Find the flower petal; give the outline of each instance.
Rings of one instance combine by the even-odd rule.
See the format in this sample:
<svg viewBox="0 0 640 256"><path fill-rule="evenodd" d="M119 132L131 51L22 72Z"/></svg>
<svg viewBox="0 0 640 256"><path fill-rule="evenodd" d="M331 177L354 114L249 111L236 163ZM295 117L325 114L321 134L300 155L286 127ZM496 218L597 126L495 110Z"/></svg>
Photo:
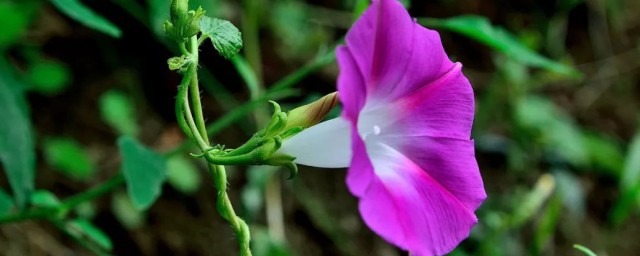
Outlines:
<svg viewBox="0 0 640 256"><path fill-rule="evenodd" d="M414 24L415 27L412 46L413 50L402 80L394 86L390 86L393 91L389 93L389 99L395 99L407 96L419 89L436 81L445 75L455 67L454 63L450 61L443 48L439 34L435 31L423 27L418 24Z"/></svg>
<svg viewBox="0 0 640 256"><path fill-rule="evenodd" d="M442 46L438 33L423 27L415 22L404 7L396 0L376 0L371 6L354 25L347 35L346 44L362 74L370 97L392 100L406 95L446 74L454 65L448 58Z"/></svg>
<svg viewBox="0 0 640 256"><path fill-rule="evenodd" d="M343 46L339 46L336 51L338 64L340 68L340 73L338 79L338 85L339 97L343 107L343 115L348 119L352 121L356 120L365 103L367 93L363 77L358 68L349 50Z"/></svg>
<svg viewBox="0 0 640 256"><path fill-rule="evenodd" d="M351 160L351 152L350 123L346 120L342 118L335 118L315 125L284 141L277 153L282 153L296 157L295 163L311 166L329 168L341 168L348 167Z"/></svg>
<svg viewBox="0 0 640 256"><path fill-rule="evenodd" d="M487 197L484 188L482 179L475 156L473 141L439 137L419 136L398 137L392 136L384 136L379 139L391 147L403 153L403 155L417 165L449 192L465 205L469 211L475 211Z"/></svg>
<svg viewBox="0 0 640 256"><path fill-rule="evenodd" d="M470 139L472 126L474 117L474 101L473 90L468 80L464 76L461 71L461 66L459 63L444 76L410 95L399 100L393 104L396 119L389 132L404 136L423 136L456 138L464 140Z"/></svg>
<svg viewBox="0 0 640 256"><path fill-rule="evenodd" d="M471 211L433 177L401 153L382 143L378 142L373 145L367 145L376 174L369 185L367 191L360 199L359 208L365 222L370 228L390 242L416 255L440 255L450 252L464 239L469 235L471 229L478 222L475 214Z"/></svg>
<svg viewBox="0 0 640 256"><path fill-rule="evenodd" d="M400 80L403 74L411 54L414 23L406 10L398 0L374 0L372 4L355 23L346 36L346 45L347 45L366 80L367 86L373 88L390 84L394 84Z"/></svg>
<svg viewBox="0 0 640 256"><path fill-rule="evenodd" d="M351 161L350 167L347 173L346 183L351 193L356 196L359 197L363 196L372 180L373 180L375 175L373 170L373 166L369 158L365 143L361 138L357 131L356 125L352 125L352 145L353 157Z"/></svg>

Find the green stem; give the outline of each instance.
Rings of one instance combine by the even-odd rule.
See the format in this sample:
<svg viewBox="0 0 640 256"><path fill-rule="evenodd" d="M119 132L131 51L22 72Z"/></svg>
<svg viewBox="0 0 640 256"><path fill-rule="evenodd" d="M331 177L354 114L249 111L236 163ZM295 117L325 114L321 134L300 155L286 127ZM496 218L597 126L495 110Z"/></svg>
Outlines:
<svg viewBox="0 0 640 256"><path fill-rule="evenodd" d="M196 140L190 129L183 112L182 107L185 101L186 96L188 89L188 84L190 80L191 74L196 70L192 68L188 68L186 73L182 80L180 85L179 85L177 97L176 96L175 112L178 124L181 129L191 140Z"/></svg>
<svg viewBox="0 0 640 256"><path fill-rule="evenodd" d="M250 247L250 231L248 226L245 221L238 217L234 210L233 206L227 192L227 185L226 171L223 165L219 165L209 164L209 168L214 179L214 184L218 190L217 203L217 210L222 217L229 222L238 240L239 247L241 256L251 256L252 254Z"/></svg>
<svg viewBox="0 0 640 256"><path fill-rule="evenodd" d="M198 62L198 41L196 35L190 39L190 52L193 61L190 65L189 70L193 70L184 77L190 80L191 103L194 109L192 113L187 95L179 95L183 99L182 102L177 102L176 108L179 108L178 103L182 103L182 112L177 114L186 117L186 122L193 136L203 152L205 152L205 156L210 163L208 166L212 173L216 187L218 190L217 203L219 214L229 222L237 237L240 249L241 256L251 256L250 245L250 234L248 225L241 219L236 214L230 199L227 193L227 181L225 167L211 163L212 158L205 151L210 148L207 132L204 120L200 98L200 92L198 86L197 72Z"/></svg>
<svg viewBox="0 0 640 256"><path fill-rule="evenodd" d="M12 215L6 216L0 218L0 224L3 223L17 222L32 219L47 219L52 217L61 211L66 211L75 207L85 202L89 201L107 194L124 183L125 181L123 176L121 173L94 187L88 190L63 200L58 208L53 210L50 208L37 208Z"/></svg>
<svg viewBox="0 0 640 256"><path fill-rule="evenodd" d="M191 75L190 79L191 79L190 87L191 103L193 105L193 109L197 130L205 143L209 144L208 137L206 131L206 126L204 120L202 106L200 98L200 91L198 83L198 78L197 71L199 60L198 45L198 41L197 36L193 36L190 40L190 50L192 61L193 61L192 68L197 69Z"/></svg>
<svg viewBox="0 0 640 256"><path fill-rule="evenodd" d="M186 93L184 96L185 97L183 101L182 102L182 108L184 112L188 126L196 142L200 148L200 149L204 151L209 149L210 148L209 144L205 141L198 130L196 123L195 123L187 97Z"/></svg>
<svg viewBox="0 0 640 256"><path fill-rule="evenodd" d="M71 209L85 202L89 201L107 194L116 188L125 183L124 174L120 173L111 178L105 182L94 187L86 191L73 196L67 199L62 202L62 206L66 209Z"/></svg>

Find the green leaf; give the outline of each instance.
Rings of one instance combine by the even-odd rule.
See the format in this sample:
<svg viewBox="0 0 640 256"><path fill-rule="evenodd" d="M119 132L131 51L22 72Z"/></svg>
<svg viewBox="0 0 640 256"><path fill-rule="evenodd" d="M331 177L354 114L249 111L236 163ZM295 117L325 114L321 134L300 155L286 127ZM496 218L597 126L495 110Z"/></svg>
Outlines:
<svg viewBox="0 0 640 256"><path fill-rule="evenodd" d="M369 6L370 2L370 0L356 0L354 7L353 16L354 20L355 20L361 16Z"/></svg>
<svg viewBox="0 0 640 256"><path fill-rule="evenodd" d="M53 5L64 14L90 28L97 30L113 37L119 38L122 33L120 29L112 23L92 10L90 9L81 2L77 0L50 0Z"/></svg>
<svg viewBox="0 0 640 256"><path fill-rule="evenodd" d="M123 164L122 166L129 194L135 207L140 210L144 210L150 207L155 201L161 193L162 186L166 178L167 169L165 159L160 155L141 144L131 137L123 136L118 139L118 144L123 157Z"/></svg>
<svg viewBox="0 0 640 256"><path fill-rule="evenodd" d="M200 28L203 35L208 35L212 42L215 49L224 57L228 59L234 56L239 52L243 45L241 33L230 21L204 16L200 21Z"/></svg>
<svg viewBox="0 0 640 256"><path fill-rule="evenodd" d="M564 113L552 102L545 98L537 96L529 96L518 101L516 105L515 114L516 119L520 125L540 135L540 143L547 149L556 155L573 164L580 165L587 163L588 159L588 154L584 146L581 131L569 116Z"/></svg>
<svg viewBox="0 0 640 256"><path fill-rule="evenodd" d="M131 99L125 94L121 92L112 90L102 94L99 100L99 106L102 119L120 134L124 135L135 136L138 134L138 126L136 121L135 106Z"/></svg>
<svg viewBox="0 0 640 256"><path fill-rule="evenodd" d="M50 192L51 191L43 190L39 190L34 192L31 196L31 203L36 206L44 207L49 208L54 208L59 207L61 203L57 196Z"/></svg>
<svg viewBox="0 0 640 256"><path fill-rule="evenodd" d="M488 19L482 16L468 15L464 15L446 19L424 18L419 20L422 25L438 29L443 29L458 33L473 39L502 53L518 61L530 66L542 68L562 74L574 77L578 77L582 75L574 68L558 62L554 61L542 56L525 46L513 35L501 27L491 25Z"/></svg>
<svg viewBox="0 0 640 256"><path fill-rule="evenodd" d="M3 165L5 173L12 188L16 203L19 208L23 208L25 206L30 194L34 190L35 168L35 153L34 142L31 124L27 111L27 106L24 94L21 89L23 85L19 84L12 76L9 72L10 67L4 60L0 60L0 121L0 161Z"/></svg>
<svg viewBox="0 0 640 256"><path fill-rule="evenodd" d="M108 250L112 250L113 246L110 239L104 232L94 225L89 221L85 219L77 219L67 222L66 228L69 233L75 237L80 239L84 238L88 238L92 242L104 249Z"/></svg>
<svg viewBox="0 0 640 256"><path fill-rule="evenodd" d="M583 138L583 143L589 155L590 161L596 168L602 169L616 178L620 178L623 168L624 158L624 154L619 143L611 138L599 133L591 132L585 132Z"/></svg>
<svg viewBox="0 0 640 256"><path fill-rule="evenodd" d="M622 175L620 180L621 182L621 187L624 192L630 190L636 186L636 184L640 183L640 133L637 133L630 142L626 157L624 163L624 167Z"/></svg>
<svg viewBox="0 0 640 256"><path fill-rule="evenodd" d="M167 165L168 169L168 175L167 179L168 183L181 192L187 194L192 194L196 192L199 188L201 184L201 176L193 162L181 156L175 156L168 159Z"/></svg>
<svg viewBox="0 0 640 256"><path fill-rule="evenodd" d="M49 164L57 170L74 179L81 180L85 180L93 175L95 170L95 166L93 160L82 146L74 140L67 138L51 138L44 141L43 152L45 158Z"/></svg>
<svg viewBox="0 0 640 256"><path fill-rule="evenodd" d="M553 194L550 199L538 220L537 226L535 230L534 237L534 243L535 255L541 255L544 250L549 244L552 240L557 226L557 223L562 213L562 203L558 194Z"/></svg>
<svg viewBox="0 0 640 256"><path fill-rule="evenodd" d="M142 226L145 220L145 216L143 212L137 209L133 204L131 200L126 194L120 192L115 194L114 193L111 203L111 209L114 214L119 221L126 227L130 229L134 229Z"/></svg>
<svg viewBox="0 0 640 256"><path fill-rule="evenodd" d="M597 256L597 254L593 252L593 251L586 247L578 244L574 244L573 247L578 250L582 252L588 256Z"/></svg>
<svg viewBox="0 0 640 256"><path fill-rule="evenodd" d="M636 207L640 196L640 133L636 133L629 145L626 157L624 162L624 166L620 181L620 186L621 196L616 203L615 203L610 215L610 219L614 225L618 225L622 223Z"/></svg>
<svg viewBox="0 0 640 256"><path fill-rule="evenodd" d="M148 0L149 10L149 21L153 31L157 35L163 35L163 23L170 18L169 9L170 4L172 0Z"/></svg>
<svg viewBox="0 0 640 256"><path fill-rule="evenodd" d="M536 215L541 210L544 205L544 202L548 200L553 194L555 186L555 179L549 174L543 174L536 183L535 186L515 208L510 224L512 228L519 227Z"/></svg>
<svg viewBox="0 0 640 256"><path fill-rule="evenodd" d="M40 93L48 95L54 95L66 89L70 83L71 79L71 72L67 66L62 63L50 61L42 61L34 63L31 67L30 65L26 75L30 83L30 88Z"/></svg>
<svg viewBox="0 0 640 256"><path fill-rule="evenodd" d="M13 208L14 208L14 204L12 199L4 190L0 189L0 217L4 216L9 213L10 213Z"/></svg>
<svg viewBox="0 0 640 256"><path fill-rule="evenodd" d="M29 24L31 20L29 12L25 7L25 4L20 4L12 2L4 1L0 3L0 24L2 24L2 33L0 33L0 48L3 48L11 44L17 40L26 29Z"/></svg>

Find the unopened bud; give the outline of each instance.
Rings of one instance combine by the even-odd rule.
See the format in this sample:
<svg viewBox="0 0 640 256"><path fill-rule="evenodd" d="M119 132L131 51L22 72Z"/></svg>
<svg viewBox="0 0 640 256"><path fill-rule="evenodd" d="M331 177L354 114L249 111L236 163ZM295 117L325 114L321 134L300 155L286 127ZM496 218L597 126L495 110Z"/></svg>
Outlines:
<svg viewBox="0 0 640 256"><path fill-rule="evenodd" d="M200 19L204 16L205 12L200 6L196 11L188 9L188 0L172 0L170 8L170 19L163 24L164 29L166 34L173 39L179 42L183 42L196 34L200 31L199 24Z"/></svg>
<svg viewBox="0 0 640 256"><path fill-rule="evenodd" d="M288 112L288 120L286 128L283 130L288 130L292 128L298 127L307 128L312 126L322 121L337 104L339 100L337 91L327 95L314 102L294 109Z"/></svg>
<svg viewBox="0 0 640 256"><path fill-rule="evenodd" d="M180 19L186 15L188 11L188 0L173 0L171 1L170 10L170 15L171 19L175 21Z"/></svg>

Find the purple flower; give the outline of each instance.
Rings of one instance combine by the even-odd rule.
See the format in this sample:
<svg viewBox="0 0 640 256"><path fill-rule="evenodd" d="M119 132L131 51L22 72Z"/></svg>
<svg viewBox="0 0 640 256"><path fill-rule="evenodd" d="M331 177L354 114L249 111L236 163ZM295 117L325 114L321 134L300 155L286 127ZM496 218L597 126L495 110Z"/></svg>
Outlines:
<svg viewBox="0 0 640 256"><path fill-rule="evenodd" d="M474 113L474 96L469 82L461 72L461 63L451 63L444 51L438 33L418 25L397 0L374 0L372 5L347 33L346 45L337 49L339 68L338 89L343 108L342 116L316 125L285 141L280 152L295 156L298 164L322 167L349 167L346 181L351 193L359 198L359 210L366 224L387 241L416 255L440 255L450 252L466 237L477 222L474 212L486 198L482 180L474 155L474 142L470 139Z"/></svg>

